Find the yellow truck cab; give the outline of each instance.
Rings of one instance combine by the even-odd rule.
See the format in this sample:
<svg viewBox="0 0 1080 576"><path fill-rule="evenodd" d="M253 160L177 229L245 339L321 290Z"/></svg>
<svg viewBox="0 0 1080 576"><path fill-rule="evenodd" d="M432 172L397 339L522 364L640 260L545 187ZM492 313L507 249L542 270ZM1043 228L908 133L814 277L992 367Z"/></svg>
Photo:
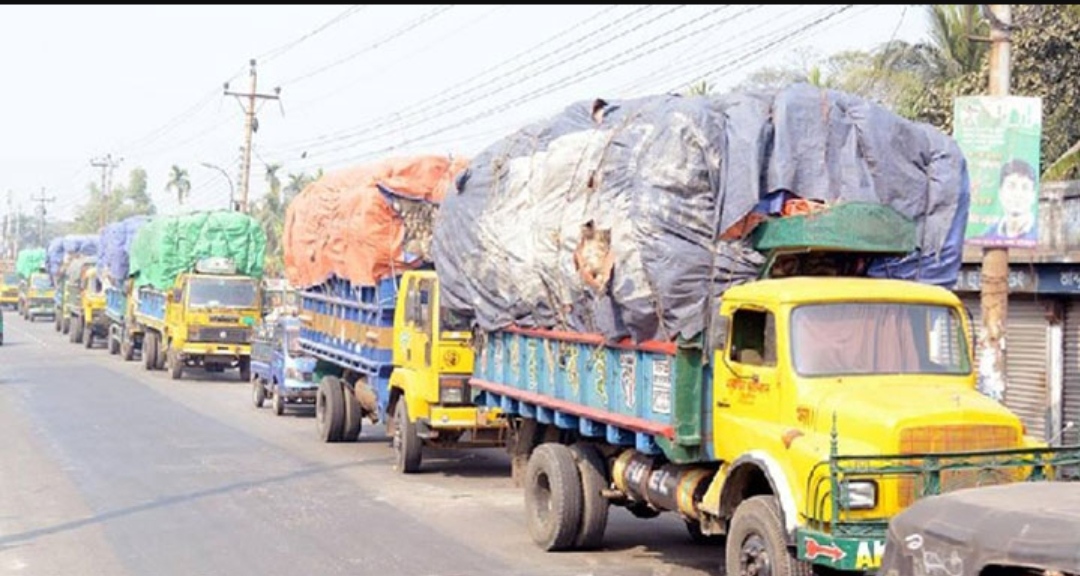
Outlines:
<svg viewBox="0 0 1080 576"><path fill-rule="evenodd" d="M13 310L17 309L19 304L19 277L17 272L12 268L5 268L0 277L0 307L4 307Z"/></svg>
<svg viewBox="0 0 1080 576"><path fill-rule="evenodd" d="M199 261L193 271L178 274L170 291L163 292L147 287L139 288L136 319L143 331L143 353L148 369L166 368L173 379L179 379L186 367L201 367L210 372L220 372L233 365L239 370L241 381L251 381L250 369L252 330L261 313L258 279L238 274L231 260L220 258L208 258Z"/></svg>
<svg viewBox="0 0 1080 576"><path fill-rule="evenodd" d="M105 296L104 287L97 275L97 268L93 265L86 265L78 276L70 279L68 285L73 292L70 296L66 311L70 318L69 338L71 342L83 344L87 348L92 348L96 338L108 338L108 321L105 315Z"/></svg>
<svg viewBox="0 0 1080 576"><path fill-rule="evenodd" d="M55 289L51 278L45 271L32 272L20 285L20 310L22 317L32 322L39 316L51 317L55 316Z"/></svg>
<svg viewBox="0 0 1080 576"><path fill-rule="evenodd" d="M474 368L471 329L466 320L439 306L438 278L434 271L410 271L402 276L394 314L393 333L393 371L389 379L390 393L388 432L392 438L397 470L404 473L416 472L420 467L423 446L451 448L500 447L506 444L508 428L498 409L477 405L468 382Z"/></svg>

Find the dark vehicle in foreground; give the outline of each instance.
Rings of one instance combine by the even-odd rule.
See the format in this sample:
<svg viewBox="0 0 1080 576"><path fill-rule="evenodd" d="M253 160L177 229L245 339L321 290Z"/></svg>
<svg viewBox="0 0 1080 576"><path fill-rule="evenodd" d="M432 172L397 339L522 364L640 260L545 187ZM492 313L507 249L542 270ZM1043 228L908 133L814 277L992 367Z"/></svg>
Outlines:
<svg viewBox="0 0 1080 576"><path fill-rule="evenodd" d="M1080 576L1080 482L1052 481L1048 482L1024 482L965 489L920 499L891 520L879 576Z"/></svg>

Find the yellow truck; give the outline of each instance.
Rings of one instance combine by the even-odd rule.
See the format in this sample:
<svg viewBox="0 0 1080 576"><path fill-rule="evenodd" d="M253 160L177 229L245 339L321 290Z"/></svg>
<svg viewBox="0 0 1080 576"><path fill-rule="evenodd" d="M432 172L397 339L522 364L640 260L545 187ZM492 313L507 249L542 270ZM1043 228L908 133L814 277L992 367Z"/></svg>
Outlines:
<svg viewBox="0 0 1080 576"><path fill-rule="evenodd" d="M252 330L260 315L259 279L237 274L233 262L224 258L207 258L199 261L192 271L178 274L171 289L163 291L146 286L137 289L133 320L142 334L142 353L146 369L167 369L172 379L180 379L185 368L200 367L209 372L221 372L228 368L237 368L242 382L251 380L250 369Z"/></svg>
<svg viewBox="0 0 1080 576"><path fill-rule="evenodd" d="M20 312L23 318L33 322L39 317L53 317L55 313L55 296L56 292L50 276L44 270L31 273L21 281L19 297Z"/></svg>
<svg viewBox="0 0 1080 576"><path fill-rule="evenodd" d="M325 442L353 441L359 436L364 416L374 422L385 421L395 455L395 469L405 474L419 471L424 448L465 448L505 446L510 431L498 408L487 407L473 395L467 383L474 366L469 326L448 312L440 314L435 271L417 270L381 280L377 285L355 288L339 278L299 291L301 318L304 322L299 339L301 349L321 360L315 370L322 377L316 396L316 421L320 438Z"/></svg>
<svg viewBox="0 0 1080 576"><path fill-rule="evenodd" d="M108 319L105 314L106 299L103 285L97 275L96 258L89 258L70 266L66 277L63 313L67 320L70 343L82 344L88 349L93 347L95 339L108 337Z"/></svg>
<svg viewBox="0 0 1080 576"><path fill-rule="evenodd" d="M468 387L512 421L514 436L509 446L523 478L527 527L535 543L545 550L586 549L601 545L610 505L623 506L639 518L667 511L680 515L695 541L725 535L722 565L726 574L809 575L814 566L838 571L873 572L881 563L889 520L918 498L971 486L1057 478L1056 472L1080 464L1080 446L1051 448L1028 437L1018 416L976 390L971 322L957 295L944 288L920 282L805 272L817 252L835 250L836 262L856 263L867 254L843 254L843 241L858 244L846 207L884 227L875 233L883 244L861 243L863 252L891 252L890 244L915 233L877 207L866 209L844 204L830 212L785 218L784 226L824 242L771 251L760 277L722 292L706 332L689 339L612 343L595 334L511 327L473 335L479 352ZM895 254L907 254L913 241L902 240Z"/></svg>
<svg viewBox="0 0 1080 576"><path fill-rule="evenodd" d="M0 307L4 307L12 310L18 309L19 301L19 276L15 269L13 264L0 267L0 300Z"/></svg>

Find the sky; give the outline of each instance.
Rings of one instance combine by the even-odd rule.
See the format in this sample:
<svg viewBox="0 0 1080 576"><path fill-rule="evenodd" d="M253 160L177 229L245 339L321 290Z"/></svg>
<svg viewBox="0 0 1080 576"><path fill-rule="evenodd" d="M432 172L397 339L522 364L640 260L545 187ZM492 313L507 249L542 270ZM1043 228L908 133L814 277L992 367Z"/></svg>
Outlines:
<svg viewBox="0 0 1080 576"><path fill-rule="evenodd" d="M54 197L49 218L69 219L89 198L88 185L101 182L102 171L90 162L110 156L116 164L113 182L126 183L131 169L142 168L148 172L149 191L161 213L228 207L231 189L240 195L245 103L224 91L247 92L251 88L250 60L255 59L257 93L280 96L256 101L258 130L253 135L249 202L266 193L266 164L280 164L279 177L340 169L382 157L423 153L473 155L525 125L555 114L573 102L598 98L615 99L680 90L703 79L716 91L728 91L756 70L850 49L868 49L894 38L914 42L927 39L927 23L921 6L843 5L741 5L683 6L638 5L531 6L486 5L86 6L4 6L0 10L0 72L4 87L0 108L0 213L7 212L7 193L13 198L13 209L33 214L32 196ZM165 187L173 165L186 169L193 188L184 206Z"/></svg>

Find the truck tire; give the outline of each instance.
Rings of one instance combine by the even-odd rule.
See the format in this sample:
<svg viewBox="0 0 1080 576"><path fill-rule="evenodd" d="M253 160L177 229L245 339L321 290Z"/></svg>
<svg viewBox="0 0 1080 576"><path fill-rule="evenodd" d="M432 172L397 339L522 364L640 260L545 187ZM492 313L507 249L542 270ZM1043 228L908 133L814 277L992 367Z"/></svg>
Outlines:
<svg viewBox="0 0 1080 576"><path fill-rule="evenodd" d="M172 348L171 341L166 350L167 366L171 380L179 380L182 378L184 365L180 358L178 353Z"/></svg>
<svg viewBox="0 0 1080 576"><path fill-rule="evenodd" d="M340 380L333 376L325 376L320 382L316 395L316 420L319 437L325 443L340 442L344 425L344 404L341 392Z"/></svg>
<svg viewBox="0 0 1080 576"><path fill-rule="evenodd" d="M61 323L61 318L59 315L55 315L57 316L54 316L54 323L55 331L60 333L62 328Z"/></svg>
<svg viewBox="0 0 1080 576"><path fill-rule="evenodd" d="M581 524L582 508L582 495L580 474L572 452L566 445L548 442L536 447L529 458L524 481L525 491L526 523L530 534L536 544L546 551L558 551L570 549L576 541Z"/></svg>
<svg viewBox="0 0 1080 576"><path fill-rule="evenodd" d="M582 498L582 506L581 521L577 537L574 545L575 549L588 550L600 548L608 521L609 501L602 493L608 486L608 472L607 465L596 446L586 443L576 443L569 448L575 460L581 480Z"/></svg>
<svg viewBox="0 0 1080 576"><path fill-rule="evenodd" d="M71 326L71 322L69 317L63 315L62 321L61 332L66 335L70 334Z"/></svg>
<svg viewBox="0 0 1080 576"><path fill-rule="evenodd" d="M275 416L283 416L285 409L285 405L284 398L275 386L275 389L272 396L272 408Z"/></svg>
<svg viewBox="0 0 1080 576"><path fill-rule="evenodd" d="M121 346L118 340L110 330L106 335L108 352L111 355L116 355L120 354L121 350Z"/></svg>
<svg viewBox="0 0 1080 576"><path fill-rule="evenodd" d="M120 333L120 353L123 361L133 361L135 349L133 340L128 335L126 329Z"/></svg>
<svg viewBox="0 0 1080 576"><path fill-rule="evenodd" d="M85 349L92 349L94 342L94 331L93 326L84 327L83 342Z"/></svg>
<svg viewBox="0 0 1080 576"><path fill-rule="evenodd" d="M353 388L348 387L343 380L341 381L343 402L344 406L344 420L342 437L342 441L347 442L356 442L362 429L362 409L360 404L356 398Z"/></svg>
<svg viewBox="0 0 1080 576"><path fill-rule="evenodd" d="M164 370L166 366L167 357L167 348L163 344L163 338L162 334L155 334L154 343L154 370Z"/></svg>
<svg viewBox="0 0 1080 576"><path fill-rule="evenodd" d="M142 350L142 355L144 367L147 371L151 371L155 369L156 355L156 334L152 332L146 332L144 336Z"/></svg>
<svg viewBox="0 0 1080 576"><path fill-rule="evenodd" d="M250 381L252 377L251 370L250 357L241 357L238 362L239 376L241 381L246 382Z"/></svg>
<svg viewBox="0 0 1080 576"><path fill-rule="evenodd" d="M256 378L252 382L252 395L253 403L256 408L262 408L266 398L265 389L261 379Z"/></svg>
<svg viewBox="0 0 1080 576"><path fill-rule="evenodd" d="M769 567L771 576L811 576L812 570L810 563L798 561L786 543L783 523L777 498L771 495L761 495L748 498L739 504L732 518L726 539L725 562L725 574L756 574L761 567Z"/></svg>
<svg viewBox="0 0 1080 576"><path fill-rule="evenodd" d="M403 394L396 403L394 414L395 421L392 442L395 455L395 469L402 473L411 474L419 471L422 460L422 443L417 433L417 427L414 422L410 422L405 398Z"/></svg>
<svg viewBox="0 0 1080 576"><path fill-rule="evenodd" d="M83 342L83 323L81 317L76 317L71 320L70 335L70 341L77 344Z"/></svg>

